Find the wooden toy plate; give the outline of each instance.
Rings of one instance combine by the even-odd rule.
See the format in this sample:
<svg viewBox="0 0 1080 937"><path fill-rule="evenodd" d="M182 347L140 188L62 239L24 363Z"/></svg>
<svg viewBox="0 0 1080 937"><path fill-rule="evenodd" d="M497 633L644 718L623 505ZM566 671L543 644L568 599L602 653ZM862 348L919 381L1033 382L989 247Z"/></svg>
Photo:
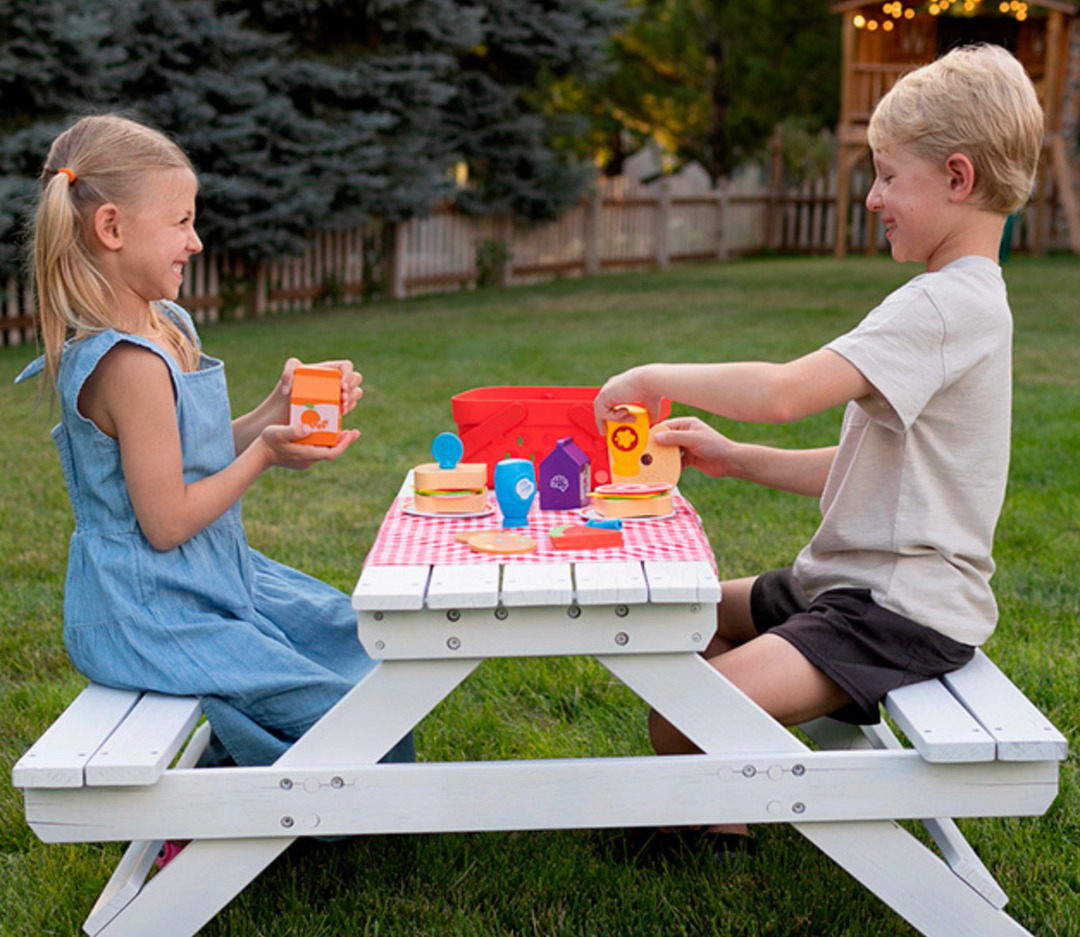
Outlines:
<svg viewBox="0 0 1080 937"><path fill-rule="evenodd" d="M490 502L485 511L458 513L436 513L422 512L416 509L413 501L407 501L402 505L401 512L407 515L429 519L473 519L487 517L495 513L495 507Z"/></svg>

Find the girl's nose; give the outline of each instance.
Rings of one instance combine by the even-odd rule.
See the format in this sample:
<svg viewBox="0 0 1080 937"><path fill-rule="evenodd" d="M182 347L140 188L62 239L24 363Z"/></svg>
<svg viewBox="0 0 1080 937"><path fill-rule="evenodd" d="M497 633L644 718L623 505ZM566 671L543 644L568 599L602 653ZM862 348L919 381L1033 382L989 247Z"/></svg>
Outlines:
<svg viewBox="0 0 1080 937"><path fill-rule="evenodd" d="M201 252L203 248L203 244L196 232L192 230L188 247L191 254L195 254Z"/></svg>

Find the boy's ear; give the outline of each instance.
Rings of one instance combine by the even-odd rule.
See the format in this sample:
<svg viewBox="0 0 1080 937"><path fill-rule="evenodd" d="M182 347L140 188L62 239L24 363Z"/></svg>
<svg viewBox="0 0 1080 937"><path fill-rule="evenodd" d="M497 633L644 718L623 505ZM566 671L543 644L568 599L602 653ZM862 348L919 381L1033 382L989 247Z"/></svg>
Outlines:
<svg viewBox="0 0 1080 937"><path fill-rule="evenodd" d="M121 213L119 207L112 203L104 203L95 210L92 221L93 232L100 243L108 250L117 251L122 247L123 239L121 228Z"/></svg>
<svg viewBox="0 0 1080 937"><path fill-rule="evenodd" d="M959 153L953 153L946 159L945 168L948 177L949 197L950 201L958 202L963 201L971 195L975 182L975 171L972 162L966 155Z"/></svg>

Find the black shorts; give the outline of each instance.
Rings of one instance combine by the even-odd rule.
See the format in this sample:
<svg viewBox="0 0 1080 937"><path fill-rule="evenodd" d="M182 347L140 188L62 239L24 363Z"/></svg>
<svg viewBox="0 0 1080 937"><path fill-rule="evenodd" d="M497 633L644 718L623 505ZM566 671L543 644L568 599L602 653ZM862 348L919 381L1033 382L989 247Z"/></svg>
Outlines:
<svg viewBox="0 0 1080 937"><path fill-rule="evenodd" d="M973 658L975 649L876 604L867 589L843 588L826 591L810 602L795 579L790 568L763 573L753 584L750 600L752 618L758 633L770 632L784 638L852 697L854 702L831 714L835 718L855 724L876 724L880 719L880 705L888 691L957 670Z"/></svg>

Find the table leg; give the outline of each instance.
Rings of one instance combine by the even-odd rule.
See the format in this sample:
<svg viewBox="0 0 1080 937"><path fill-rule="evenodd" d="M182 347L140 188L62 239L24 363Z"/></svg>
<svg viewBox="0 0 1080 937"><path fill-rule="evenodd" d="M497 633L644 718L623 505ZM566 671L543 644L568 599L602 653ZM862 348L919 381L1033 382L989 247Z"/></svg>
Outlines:
<svg viewBox="0 0 1080 937"><path fill-rule="evenodd" d="M1021 937L1030 934L997 906L966 883L924 845L891 820L845 822L797 823L793 826L927 937ZM706 752L804 752L807 747L696 655L658 654L597 658L613 673Z"/></svg>
<svg viewBox="0 0 1080 937"><path fill-rule="evenodd" d="M276 762L280 765L372 764L377 761L477 667L479 659L426 661L384 661L372 671ZM96 934L108 937L192 937L291 844L295 837L194 841L145 886L132 901Z"/></svg>
<svg viewBox="0 0 1080 937"><path fill-rule="evenodd" d="M1029 931L987 900L955 874L944 862L898 824L888 821L854 821L841 823L794 823L794 827L912 925L927 937L1031 937Z"/></svg>

